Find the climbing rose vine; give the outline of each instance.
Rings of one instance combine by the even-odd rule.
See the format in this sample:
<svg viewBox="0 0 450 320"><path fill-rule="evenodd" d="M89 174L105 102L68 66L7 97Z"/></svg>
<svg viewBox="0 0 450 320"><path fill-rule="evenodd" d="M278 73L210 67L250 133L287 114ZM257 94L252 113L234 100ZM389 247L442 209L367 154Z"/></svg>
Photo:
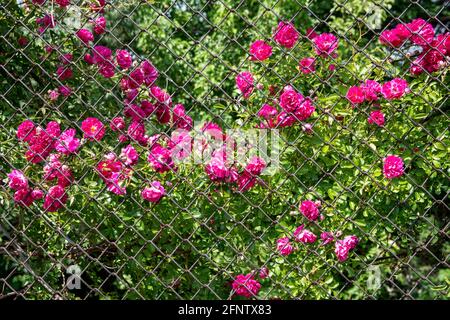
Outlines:
<svg viewBox="0 0 450 320"><path fill-rule="evenodd" d="M196 101L199 88L180 80L187 72L180 68L176 82L167 75L172 67L163 59L152 58L151 50L164 50L157 46L135 50L133 41L126 44L114 35L115 23L106 1L84 1L80 24L69 23L63 16L78 6L72 1L26 1L32 22L15 41L23 53L39 55L45 77L26 65L32 76L42 78L42 101L21 103L12 129L16 138L5 141L15 149L2 178L7 200L0 199L23 216L35 213L41 220L36 234L55 248L50 254L90 266L89 259L72 254L73 247L54 239L49 224L75 240L78 250L101 255L91 260L114 265L123 280L106 285L123 292L128 285L141 288L151 295L170 298L188 292L196 294L208 286L216 296L242 299L287 297L281 287L300 297L303 291L315 298L338 291L344 279L367 278L365 262L382 260L403 250L411 236L424 228L413 220L429 211L432 200L445 190L447 127L439 120L446 110L429 107L444 101L450 50L450 33L439 33L431 23L419 18L384 29L365 50L355 50L341 32L321 26L304 25L288 20L266 22L271 24L245 36L245 45L235 42L240 51L233 59L234 66L214 65L217 70L197 69L193 77L211 75L223 68L230 68L229 75L213 79L210 100ZM261 150L258 139L242 143L231 129L241 129L273 143ZM186 55L178 62L202 63ZM400 55L403 59L390 59L391 55ZM269 157L276 152L280 158Z"/></svg>

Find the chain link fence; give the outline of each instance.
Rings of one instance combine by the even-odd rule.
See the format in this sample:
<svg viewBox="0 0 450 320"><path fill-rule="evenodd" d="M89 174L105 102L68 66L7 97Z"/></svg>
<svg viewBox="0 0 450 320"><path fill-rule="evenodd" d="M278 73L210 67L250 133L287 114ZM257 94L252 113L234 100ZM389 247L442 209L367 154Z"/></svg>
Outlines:
<svg viewBox="0 0 450 320"><path fill-rule="evenodd" d="M158 1L4 0L0 5L0 129L0 299L447 299L449 295L449 201L448 72L450 48L449 1L358 0L310 1L219 0L215 1Z"/></svg>

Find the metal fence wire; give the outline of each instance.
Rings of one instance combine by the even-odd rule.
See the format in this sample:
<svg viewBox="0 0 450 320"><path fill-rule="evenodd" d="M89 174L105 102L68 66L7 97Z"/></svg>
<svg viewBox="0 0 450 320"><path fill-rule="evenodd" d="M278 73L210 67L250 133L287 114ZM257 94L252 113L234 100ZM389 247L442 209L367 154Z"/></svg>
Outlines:
<svg viewBox="0 0 450 320"><path fill-rule="evenodd" d="M449 154L448 77L450 46L449 1L359 0L312 1L308 0L127 1L83 0L1 0L0 17L0 299L447 299L449 295Z"/></svg>

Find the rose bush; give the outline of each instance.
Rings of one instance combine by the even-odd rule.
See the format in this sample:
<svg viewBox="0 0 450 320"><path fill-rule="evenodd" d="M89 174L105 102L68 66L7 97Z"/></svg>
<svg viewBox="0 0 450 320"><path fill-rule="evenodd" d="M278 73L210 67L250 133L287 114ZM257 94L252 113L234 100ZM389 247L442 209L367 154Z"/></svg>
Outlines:
<svg viewBox="0 0 450 320"><path fill-rule="evenodd" d="M16 268L21 271L6 280L10 289L21 290L35 279L24 270L24 261L42 278L25 291L32 298L51 298L55 292L69 298L96 296L100 298L327 298L402 297L406 291L415 297L440 297L448 271L444 263L449 249L445 232L448 188L448 79L449 33L413 14L403 23L390 25L389 19L375 28L360 24L372 34L342 32L346 22L321 23L289 3L281 3L276 10L296 18L280 20L275 14L262 21L256 18L263 8L251 1L212 36L200 41L198 30L207 33L204 20L189 18L189 9L177 8L158 28L150 21L167 3L145 5L123 23L132 31L142 25L146 31L135 41L116 25L122 11L135 12L126 5L92 0L76 4L71 1L57 1L57 8L48 1L26 1L24 5L8 4L6 16L0 26L5 38L0 57L1 83L1 190L2 246L7 250L19 246L26 256L8 254L0 259L0 266L5 274ZM237 127L279 133L280 167L271 167L271 161L254 155L239 163L233 161L235 138L226 131ZM83 270L82 290L71 291L61 286L67 265L78 264ZM209 23L218 24L234 4L233 0L208 9ZM375 265L383 280L380 288L367 287ZM194 154L209 155L200 165L181 161ZM173 21L185 22L185 27L193 29L180 39ZM420 292L409 292L411 280L420 284ZM256 22L253 28L247 27L247 19ZM359 10L356 4L349 10Z"/></svg>

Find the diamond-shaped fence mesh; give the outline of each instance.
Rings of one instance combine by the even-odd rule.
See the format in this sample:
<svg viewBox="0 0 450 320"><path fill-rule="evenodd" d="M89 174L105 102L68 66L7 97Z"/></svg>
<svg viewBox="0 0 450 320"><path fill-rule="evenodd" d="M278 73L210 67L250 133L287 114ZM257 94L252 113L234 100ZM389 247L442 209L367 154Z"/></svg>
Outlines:
<svg viewBox="0 0 450 320"><path fill-rule="evenodd" d="M37 0L2 0L0 6L0 299L447 299L449 295L449 134L448 71L450 62L449 1L359 0L309 1L305 0L129 1Z"/></svg>

